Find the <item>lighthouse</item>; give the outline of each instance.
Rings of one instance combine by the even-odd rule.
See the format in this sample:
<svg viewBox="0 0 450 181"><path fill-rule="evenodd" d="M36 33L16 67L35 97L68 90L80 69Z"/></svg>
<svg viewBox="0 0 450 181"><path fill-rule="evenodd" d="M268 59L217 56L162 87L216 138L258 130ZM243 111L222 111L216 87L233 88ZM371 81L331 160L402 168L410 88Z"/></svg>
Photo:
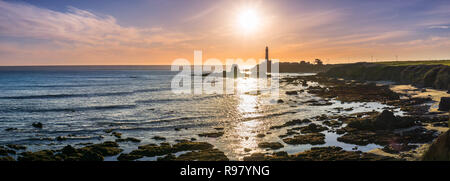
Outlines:
<svg viewBox="0 0 450 181"><path fill-rule="evenodd" d="M269 58L269 50L268 46L266 46L265 53L265 58L267 66L267 71L265 72L271 72L271 66L272 64L270 59Z"/></svg>

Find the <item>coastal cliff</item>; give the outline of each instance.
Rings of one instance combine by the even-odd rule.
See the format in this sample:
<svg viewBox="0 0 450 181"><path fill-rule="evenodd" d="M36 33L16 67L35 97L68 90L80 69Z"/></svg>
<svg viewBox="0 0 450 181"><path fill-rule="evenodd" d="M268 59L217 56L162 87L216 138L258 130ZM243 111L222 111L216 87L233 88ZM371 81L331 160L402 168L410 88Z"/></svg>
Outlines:
<svg viewBox="0 0 450 181"><path fill-rule="evenodd" d="M448 65L413 65L395 66L382 64L370 63L355 63L353 64L347 64L337 65L327 71L320 74L325 76L356 80L377 81L393 81L402 84L411 84L418 87L430 87L436 89L449 90L450 74L449 75L450 69Z"/></svg>

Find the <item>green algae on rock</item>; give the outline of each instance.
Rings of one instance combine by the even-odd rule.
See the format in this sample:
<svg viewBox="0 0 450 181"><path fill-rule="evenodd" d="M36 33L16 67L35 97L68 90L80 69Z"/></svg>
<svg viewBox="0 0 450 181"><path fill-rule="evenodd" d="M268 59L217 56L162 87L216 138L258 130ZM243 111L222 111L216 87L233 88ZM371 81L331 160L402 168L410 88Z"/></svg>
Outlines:
<svg viewBox="0 0 450 181"><path fill-rule="evenodd" d="M166 158L162 160L183 160L189 158L196 158L200 160L207 160L206 155L215 156L209 159L217 158L218 161L223 160L223 157L220 157L219 150L212 149L214 146L206 142L196 142L184 141L171 145L168 143L161 143L160 145L152 144L145 145L139 146L137 150L134 150L127 154L123 154L119 155L118 160L121 161L130 161L146 157L162 156L166 155ZM188 154L180 158L169 159L173 153L181 152L183 151L199 151L195 153Z"/></svg>
<svg viewBox="0 0 450 181"><path fill-rule="evenodd" d="M309 133L311 134L303 135L296 135L292 138L284 138L283 141L284 142L288 144L295 145L303 144L307 144L316 145L325 144L325 134L321 133Z"/></svg>
<svg viewBox="0 0 450 181"><path fill-rule="evenodd" d="M346 151L339 147L314 147L310 149L312 150L307 150L307 151L291 155L289 155L285 152L278 152L271 154L256 153L244 158L244 161L398 161L399 159L367 153L365 153L358 151Z"/></svg>
<svg viewBox="0 0 450 181"><path fill-rule="evenodd" d="M224 135L224 132L214 132L210 133L206 133L198 134L198 136L203 137L207 137L216 138L220 137Z"/></svg>
<svg viewBox="0 0 450 181"><path fill-rule="evenodd" d="M283 144L282 144L278 142L261 142L263 143L259 143L258 146L258 147L263 148L267 148L276 150L277 149L283 148L284 147Z"/></svg>

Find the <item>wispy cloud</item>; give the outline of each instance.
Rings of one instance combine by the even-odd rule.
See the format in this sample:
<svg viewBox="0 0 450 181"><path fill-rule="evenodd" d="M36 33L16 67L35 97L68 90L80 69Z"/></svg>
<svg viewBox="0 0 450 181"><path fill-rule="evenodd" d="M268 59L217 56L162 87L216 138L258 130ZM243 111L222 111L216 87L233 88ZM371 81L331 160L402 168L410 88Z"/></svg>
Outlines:
<svg viewBox="0 0 450 181"><path fill-rule="evenodd" d="M429 26L429 29L449 29L450 27L450 26L444 25L435 25L433 26Z"/></svg>
<svg viewBox="0 0 450 181"><path fill-rule="evenodd" d="M119 25L114 17L107 15L98 14L73 7L68 7L66 12L59 12L34 6L29 4L0 1L0 36L14 38L18 38L22 40L34 40L42 42L36 47L27 47L28 51L44 52L52 47L57 47L60 52L66 53L71 51L80 53L87 50L98 51L110 51L111 55L123 54L129 54L133 52L143 51L150 52L149 48L160 49L169 48L175 44L190 40L189 36L182 33L170 31L165 31L162 27L158 26L147 28L124 27ZM14 50L14 46L7 46L3 44L0 48L5 52L19 52L24 54L24 50ZM53 54L58 54L58 50L53 50ZM148 53L142 56L149 56Z"/></svg>

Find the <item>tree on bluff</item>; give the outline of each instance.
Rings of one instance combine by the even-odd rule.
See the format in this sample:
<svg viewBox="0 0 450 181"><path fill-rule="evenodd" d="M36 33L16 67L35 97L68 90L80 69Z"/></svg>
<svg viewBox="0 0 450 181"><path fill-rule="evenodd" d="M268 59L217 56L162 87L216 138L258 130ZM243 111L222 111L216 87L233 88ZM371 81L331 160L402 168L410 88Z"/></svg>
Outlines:
<svg viewBox="0 0 450 181"><path fill-rule="evenodd" d="M319 65L323 65L323 61L319 59L315 59L314 63L315 61L315 64Z"/></svg>

